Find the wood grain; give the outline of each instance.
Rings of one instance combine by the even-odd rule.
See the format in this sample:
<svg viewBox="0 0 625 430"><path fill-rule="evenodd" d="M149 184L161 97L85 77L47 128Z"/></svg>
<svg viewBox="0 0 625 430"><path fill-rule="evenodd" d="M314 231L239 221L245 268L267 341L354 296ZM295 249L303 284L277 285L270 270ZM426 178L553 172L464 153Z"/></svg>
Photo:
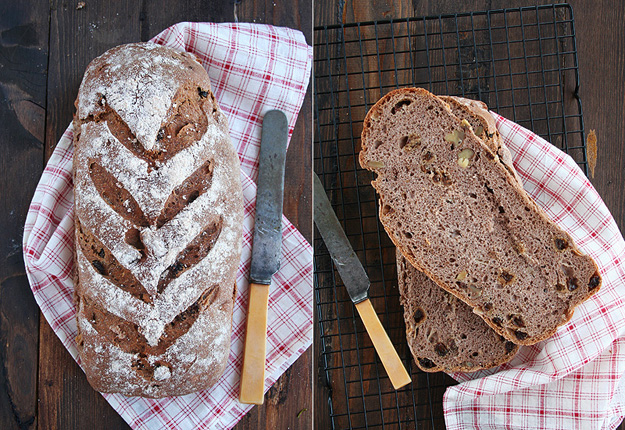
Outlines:
<svg viewBox="0 0 625 430"><path fill-rule="evenodd" d="M575 20L580 78L580 89L586 133L596 128L598 144L596 175L591 181L603 198L622 231L625 226L625 209L623 205L622 190L625 185L625 147L622 142L625 131L625 100L622 96L625 92L625 41L622 36L622 23L625 18L625 6L605 0L593 3L593 7L580 0L571 0ZM317 0L315 8L315 26L474 11L527 6L527 2L521 1L486 0L471 2L462 2L455 0L347 0L343 1ZM329 398L335 414L345 414L348 407L357 412L363 409L359 394L350 390L335 370L332 374L337 380L328 380L323 372L319 327L316 323L315 328L315 420L315 428L331 428ZM334 91L345 91L348 86L351 94L338 94L333 113L318 113L321 122L346 121L349 106L354 121L362 121L362 115L355 106L365 100L369 106L376 101L374 96L370 101L359 89L364 85L375 88L381 82L393 81L382 73L363 76L358 83L357 76L350 76L347 82L333 81ZM443 374L435 374L425 378L418 378L412 385L427 392L432 386L431 399L414 399L418 405L414 416L403 417L420 422L418 428L443 428L441 400L444 386L453 382ZM341 308L342 321L331 326L337 331L339 326L344 332L359 330L361 326L351 321L352 315L344 306L351 306L340 290L335 298L331 291L320 289L316 292L322 301L332 303L324 306L322 318L331 320ZM345 173L329 178L333 186L356 186L367 178L349 177L353 162L332 152L326 155L323 168L329 171L339 168ZM331 263L317 260L317 279L320 285L332 285L333 277ZM336 359L341 349L356 348L358 344L341 344L330 340L332 348L326 358L331 366L341 365ZM334 139L334 135L342 136L349 131L340 127L326 126L331 135L326 135L323 128L316 139ZM328 50L323 46L315 48L315 54L331 58L344 55L330 44ZM339 204L339 216L355 217L359 215L348 202L342 208L339 195L334 197ZM562 79L566 86L565 103L574 103L571 97L573 81L568 75ZM376 257L364 252L361 256L371 260L370 269L386 259L385 252ZM488 82L480 82L480 86L459 88L469 92L488 92ZM377 397L378 388L373 384L363 384L366 388L365 396ZM351 238L358 237L359 228L370 229L365 218L361 226L354 227ZM338 60L329 67L340 77L343 71ZM500 105L510 105L512 101L509 94L498 100ZM381 58L380 70L389 69L390 63L384 63L387 59ZM443 79L441 70L433 70L432 77ZM331 91L318 84L315 91L321 93ZM348 425L345 416L335 419L341 425ZM361 129L357 123L351 131L357 137ZM352 46L348 53L358 58L358 50ZM384 324L395 324L392 311L389 320ZM356 341L363 347L363 339L359 333ZM342 354L348 359L357 355L349 352ZM551 130L558 145L558 130ZM366 64L364 68L372 70L377 64ZM367 351L361 351L361 357L370 358ZM350 398L349 405L345 400L346 389ZM350 425L364 424L355 419ZM552 2L538 1L533 4L547 4ZM363 44L365 55L370 47ZM337 32L335 42L342 36ZM328 73L323 65L321 73Z"/></svg>
<svg viewBox="0 0 625 430"><path fill-rule="evenodd" d="M41 2L28 0L7 4L0 19L0 88L4 96L0 101L0 119L4 129L0 140L0 193L2 197L0 269L0 358L3 370L0 374L0 429L51 428L102 429L129 428L102 397L89 386L84 375L38 311L24 273L21 250L21 234L27 208L42 170L56 143L71 121L74 110L73 103L86 66L94 58L113 46L130 42L148 40L169 26L181 21L234 21L235 6L233 1L207 2L202 0L89 2L79 9L77 0ZM307 351L267 393L265 405L253 409L236 429L258 428L259 424L280 428L312 428L311 385L311 352ZM311 160L310 150L312 111L309 93L296 125L287 158L284 212L309 241L312 233L310 170ZM302 29L310 42L312 32L312 10L310 2L300 0L287 6L271 1L241 0L236 8L239 21L260 22Z"/></svg>
<svg viewBox="0 0 625 430"><path fill-rule="evenodd" d="M0 427L4 429L37 429L37 377L38 351L37 332L39 321L38 309L29 288L24 269L21 249L23 228L29 203L42 170L48 40L47 4L40 2L27 8L14 3L4 3L0 21L0 121L2 128L0 138L0 221L0 328Z"/></svg>

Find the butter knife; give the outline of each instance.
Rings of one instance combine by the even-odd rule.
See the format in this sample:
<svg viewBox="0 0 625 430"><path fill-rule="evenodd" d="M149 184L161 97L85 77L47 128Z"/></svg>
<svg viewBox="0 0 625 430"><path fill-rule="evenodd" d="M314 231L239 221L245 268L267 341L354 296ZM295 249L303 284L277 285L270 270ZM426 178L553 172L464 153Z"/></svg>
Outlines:
<svg viewBox="0 0 625 430"><path fill-rule="evenodd" d="M314 173L314 220L334 263L371 339L373 344L394 388L399 389L412 381L379 319L368 297L370 281L362 265L350 244L338 220L320 180Z"/></svg>
<svg viewBox="0 0 625 430"><path fill-rule="evenodd" d="M288 128L287 116L279 110L273 110L264 114L259 159L259 169L250 277L249 299L239 401L248 404L262 404L264 397L267 321L269 289L273 275L278 271L280 264L282 229L282 216L284 185L284 176Z"/></svg>

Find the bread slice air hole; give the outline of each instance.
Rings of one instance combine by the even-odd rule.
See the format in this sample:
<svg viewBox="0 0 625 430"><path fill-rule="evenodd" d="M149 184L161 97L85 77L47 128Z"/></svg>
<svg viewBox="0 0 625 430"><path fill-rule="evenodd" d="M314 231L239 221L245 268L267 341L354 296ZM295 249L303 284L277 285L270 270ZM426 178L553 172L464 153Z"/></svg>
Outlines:
<svg viewBox="0 0 625 430"><path fill-rule="evenodd" d="M392 109L391 110L391 114L395 114L400 110L405 107L410 105L412 102L411 100L407 99L403 99L396 103Z"/></svg>
<svg viewBox="0 0 625 430"><path fill-rule="evenodd" d="M423 322L426 318L426 314L424 310L420 308L417 308L414 313L413 316L413 318L415 322L417 325Z"/></svg>

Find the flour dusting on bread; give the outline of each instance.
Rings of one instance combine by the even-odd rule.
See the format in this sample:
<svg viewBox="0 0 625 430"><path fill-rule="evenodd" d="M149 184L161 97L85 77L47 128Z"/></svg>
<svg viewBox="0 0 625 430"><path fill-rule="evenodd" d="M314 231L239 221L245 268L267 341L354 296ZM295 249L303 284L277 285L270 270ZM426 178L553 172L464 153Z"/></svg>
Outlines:
<svg viewBox="0 0 625 430"><path fill-rule="evenodd" d="M77 293L80 355L89 381L98 391L155 397L185 394L211 386L222 373L228 356L236 274L240 257L243 214L239 162L229 138L227 121L210 90L210 82L205 71L192 55L150 43L139 43L113 48L93 61L87 70L76 102L74 171L78 277Z"/></svg>

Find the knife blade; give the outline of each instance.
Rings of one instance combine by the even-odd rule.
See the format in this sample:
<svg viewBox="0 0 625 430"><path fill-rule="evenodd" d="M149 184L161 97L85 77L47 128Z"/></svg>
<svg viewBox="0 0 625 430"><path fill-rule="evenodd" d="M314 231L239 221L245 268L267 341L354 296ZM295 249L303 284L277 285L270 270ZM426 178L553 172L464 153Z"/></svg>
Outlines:
<svg viewBox="0 0 625 430"><path fill-rule="evenodd" d="M355 304L363 301L368 298L368 292L370 285L369 279L361 263L350 244L330 203L323 186L318 176L314 173L314 221L319 231L341 277L350 297Z"/></svg>
<svg viewBox="0 0 625 430"><path fill-rule="evenodd" d="M272 276L278 271L280 264L281 241L282 231L282 216L284 185L284 175L288 129L288 122L285 114L278 110L273 110L266 113L263 120L259 161L259 169L254 232L250 276L253 282L267 285L271 283Z"/></svg>
<svg viewBox="0 0 625 430"><path fill-rule="evenodd" d="M249 299L239 401L250 404L262 404L264 397L268 297L272 276L278 271L280 264L282 229L282 215L284 184L284 175L288 129L288 122L285 114L277 109L264 114L259 157L259 168L254 231L250 274Z"/></svg>
<svg viewBox="0 0 625 430"><path fill-rule="evenodd" d="M412 381L381 323L368 297L370 282L366 273L360 261L354 251L332 207L322 184L317 175L313 173L314 203L314 221L318 229L352 301L355 305L366 329L394 388L398 389Z"/></svg>

